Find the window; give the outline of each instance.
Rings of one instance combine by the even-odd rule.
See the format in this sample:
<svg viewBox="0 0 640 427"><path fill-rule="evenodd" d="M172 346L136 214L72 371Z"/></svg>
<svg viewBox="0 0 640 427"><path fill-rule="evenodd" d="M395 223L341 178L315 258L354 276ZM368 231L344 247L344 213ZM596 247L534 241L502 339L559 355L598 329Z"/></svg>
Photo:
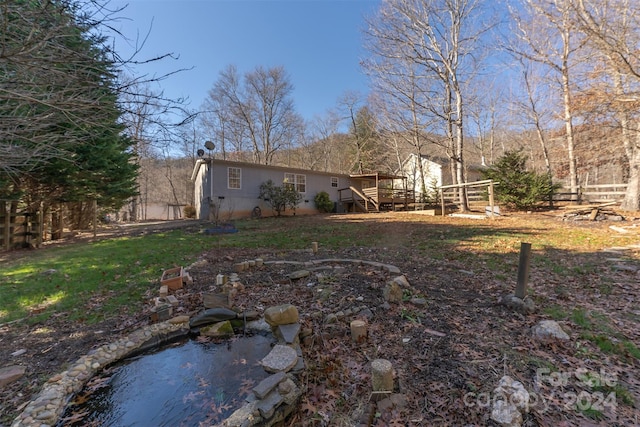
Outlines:
<svg viewBox="0 0 640 427"><path fill-rule="evenodd" d="M241 169L239 168L232 167L228 167L228 188L231 189L241 189Z"/></svg>
<svg viewBox="0 0 640 427"><path fill-rule="evenodd" d="M297 191L301 193L306 193L306 175L297 174L289 173L284 173L284 179L283 184L286 185L291 186Z"/></svg>
<svg viewBox="0 0 640 427"><path fill-rule="evenodd" d="M330 178L331 182L331 187L336 188L338 187L338 177L332 177Z"/></svg>

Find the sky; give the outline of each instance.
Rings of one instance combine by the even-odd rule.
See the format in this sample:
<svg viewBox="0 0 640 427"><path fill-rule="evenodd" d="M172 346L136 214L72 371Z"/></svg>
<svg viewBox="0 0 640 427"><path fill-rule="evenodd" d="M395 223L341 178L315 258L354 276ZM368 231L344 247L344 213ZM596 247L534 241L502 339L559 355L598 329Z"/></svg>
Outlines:
<svg viewBox="0 0 640 427"><path fill-rule="evenodd" d="M296 110L308 121L334 107L345 92L355 91L364 95L368 92L367 79L360 69L359 61L367 55L363 48L362 31L365 27L364 16L373 14L381 3L377 0L111 0L110 7L127 6L117 15L123 17L114 25L130 40L116 39L116 49L125 56L131 52L137 38L142 38L150 31L148 38L137 59L144 59L171 53L179 59L165 59L159 63L138 67L137 72L160 75L179 69L190 69L178 73L159 83L165 95L172 98L188 97L190 109L198 109L218 78L220 71L230 65L235 65L241 75L260 66L266 68L283 66L294 85L293 98Z"/></svg>

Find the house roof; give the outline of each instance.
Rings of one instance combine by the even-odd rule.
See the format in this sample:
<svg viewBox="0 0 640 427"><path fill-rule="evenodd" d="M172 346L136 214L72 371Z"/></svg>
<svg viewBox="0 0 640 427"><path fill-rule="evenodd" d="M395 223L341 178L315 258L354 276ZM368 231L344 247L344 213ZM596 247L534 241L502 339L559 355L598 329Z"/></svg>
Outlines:
<svg viewBox="0 0 640 427"><path fill-rule="evenodd" d="M212 163L215 165L222 165L240 167L279 170L286 172L292 172L305 173L338 177L350 177L349 175L340 173L322 171L288 167L283 166L267 165L255 163L233 161L218 159L198 159L193 170L191 180L194 181L199 169L202 165Z"/></svg>

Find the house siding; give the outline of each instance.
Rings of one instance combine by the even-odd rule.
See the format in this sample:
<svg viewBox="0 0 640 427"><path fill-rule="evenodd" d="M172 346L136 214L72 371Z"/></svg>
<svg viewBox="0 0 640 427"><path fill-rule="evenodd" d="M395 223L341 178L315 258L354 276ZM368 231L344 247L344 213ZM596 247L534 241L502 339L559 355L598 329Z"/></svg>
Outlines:
<svg viewBox="0 0 640 427"><path fill-rule="evenodd" d="M403 164L403 168L398 173L407 177L407 187L414 190L417 199L421 201L423 189L418 162L418 156L412 153ZM443 180L442 165L423 157L421 159L424 176L424 182L427 193L424 197L429 197L433 196L434 188L442 185Z"/></svg>
<svg viewBox="0 0 640 427"><path fill-rule="evenodd" d="M433 195L434 188L452 184L452 179L449 167L450 159L436 159L437 161L431 160L423 156L422 160L426 189L429 197ZM418 155L412 154L404 161L402 169L398 172L408 178L407 186L415 191L417 200L419 200L422 189L418 164ZM466 165L466 177L467 182L473 182L481 179L481 166L471 165Z"/></svg>
<svg viewBox="0 0 640 427"><path fill-rule="evenodd" d="M260 193L259 186L270 179L277 185L281 185L285 177L285 173L305 175L306 181L302 200L296 209L296 214L318 214L313 201L316 194L323 191L328 193L332 201L337 202L339 198L338 190L350 186L350 179L348 175L337 174L293 168L289 168L227 161L215 160L200 160L196 164L192 178L195 187L194 191L197 215L199 219L224 221L232 219L250 217L255 207L260 208L263 217L274 215L268 203L258 198ZM228 167L239 168L241 172L240 189L232 189L228 187ZM331 187L331 177L338 177L338 187ZM294 212L287 209L283 215L290 215ZM213 174L209 171L213 166Z"/></svg>

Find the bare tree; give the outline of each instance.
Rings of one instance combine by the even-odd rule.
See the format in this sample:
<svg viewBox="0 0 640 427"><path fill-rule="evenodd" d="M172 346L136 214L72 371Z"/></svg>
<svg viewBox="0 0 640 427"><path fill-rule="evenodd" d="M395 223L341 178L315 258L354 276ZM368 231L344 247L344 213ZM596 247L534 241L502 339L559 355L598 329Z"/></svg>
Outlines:
<svg viewBox="0 0 640 427"><path fill-rule="evenodd" d="M319 170L327 172L334 171L332 167L332 158L336 153L334 152L338 138L338 128L340 120L335 111L327 111L323 116L315 116L311 122L307 124L307 133L304 139L300 143L298 148L294 150L296 155L294 163L302 167L312 170Z"/></svg>
<svg viewBox="0 0 640 427"><path fill-rule="evenodd" d="M572 0L572 5L576 13L576 27L587 36L590 43L604 58L610 81L613 86L611 90L601 90L599 98L601 105L608 105L612 111L619 127L629 169L628 186L622 206L623 210L640 210L640 127L636 112L640 104L640 56L637 47L640 42L640 14L636 2L627 0L604 0L600 1L580 0Z"/></svg>
<svg viewBox="0 0 640 427"><path fill-rule="evenodd" d="M347 124L349 131L349 140L352 153L351 159L352 163L349 169L350 172L361 174L377 169L379 157L379 145L377 123L373 113L363 99L360 93L353 91L348 91L342 95L338 102L338 108L343 119Z"/></svg>
<svg viewBox="0 0 640 427"><path fill-rule="evenodd" d="M472 85L469 89L467 108L469 129L475 128L475 138L473 142L479 151L480 162L482 166L492 165L496 157L497 145L501 144L503 154L506 151L504 147L504 140L499 137L507 125L508 110L504 108L507 104L505 94L508 88L503 85L499 73L492 73L476 80L476 84Z"/></svg>
<svg viewBox="0 0 640 427"><path fill-rule="evenodd" d="M576 199L579 189L579 184L575 148L574 125L574 117L572 109L573 77L576 77L577 54L584 44L584 37L575 31L574 25L575 21L574 13L569 0L523 0L524 8L511 9L517 28L516 33L521 43L520 47L511 46L510 51L514 54L527 60L542 64L555 73L562 95L562 118L564 123L566 147L569 167L569 184L571 192Z"/></svg>
<svg viewBox="0 0 640 427"><path fill-rule="evenodd" d="M292 98L293 86L283 67L266 69L260 66L245 74L242 82L238 70L233 66L228 66L220 75L209 94L209 98L205 103L204 115L209 127L224 141L231 140L235 151L240 152L250 148L254 163L272 164L275 153L296 143L300 139L303 120L295 111Z"/></svg>
<svg viewBox="0 0 640 427"><path fill-rule="evenodd" d="M421 80L415 71L415 64L405 61L387 61L383 55L379 55L380 60L375 62L371 61L364 64L372 73L376 95L373 104L376 113L380 118L385 137L384 139L391 149L395 156L395 170L401 170L406 156L402 147L406 146L411 147L412 152L420 159L428 152L427 145L434 142L428 137L434 130L437 121L426 110L428 92L420 86ZM418 161L418 174L417 179L421 193L426 195L428 186L422 160ZM377 48L373 45L369 50ZM381 64L383 60L387 65ZM383 68L386 72L380 72Z"/></svg>
<svg viewBox="0 0 640 427"><path fill-rule="evenodd" d="M473 53L478 47L483 34L487 31L487 27L477 23L482 22L479 2L475 0L390 0L384 2L377 16L369 22L368 34L376 47L374 54L383 56L388 61L400 61L413 66L404 68L410 72L409 79L415 78L429 103L422 106L433 117L439 119L442 127L440 132L447 142L447 153L451 160L451 170L453 183L463 183L465 178L464 141L465 117L465 80L471 78L475 64ZM465 192L459 191L460 210L468 210ZM382 67L380 74L387 72Z"/></svg>

